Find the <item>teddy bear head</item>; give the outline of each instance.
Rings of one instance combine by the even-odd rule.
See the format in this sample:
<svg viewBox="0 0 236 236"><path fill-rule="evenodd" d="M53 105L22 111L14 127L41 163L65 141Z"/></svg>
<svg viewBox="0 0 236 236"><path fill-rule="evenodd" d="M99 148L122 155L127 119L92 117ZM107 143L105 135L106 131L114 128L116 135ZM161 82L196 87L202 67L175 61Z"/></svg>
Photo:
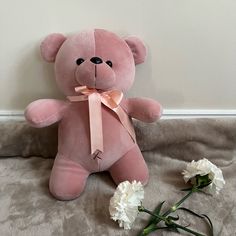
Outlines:
<svg viewBox="0 0 236 236"><path fill-rule="evenodd" d="M87 30L68 37L57 33L51 34L45 38L41 45L41 53L44 59L48 62L55 62L55 75L59 87L65 95L75 95L75 87L82 86L86 86L89 88L95 88L104 91L115 89L122 91L127 91L133 84L135 73L135 65L144 62L146 55L146 49L143 43L139 38L132 36L123 39L111 32L101 29L97 29L93 30Z"/></svg>

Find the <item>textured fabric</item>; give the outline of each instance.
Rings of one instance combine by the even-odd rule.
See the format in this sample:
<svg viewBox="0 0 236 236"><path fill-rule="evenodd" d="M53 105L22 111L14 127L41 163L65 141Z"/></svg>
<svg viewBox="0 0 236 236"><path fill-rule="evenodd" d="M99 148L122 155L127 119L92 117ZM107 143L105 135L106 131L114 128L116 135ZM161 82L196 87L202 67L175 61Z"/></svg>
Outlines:
<svg viewBox="0 0 236 236"><path fill-rule="evenodd" d="M45 128L38 129L30 127L25 121L17 121L11 120L13 121L0 121L0 157L13 157L18 156L27 157L34 156L51 157L55 157L57 148L57 131L58 127L55 125Z"/></svg>
<svg viewBox="0 0 236 236"><path fill-rule="evenodd" d="M84 192L78 199L71 201L57 201L48 192L48 181L53 162L53 159L39 157L23 158L33 156L53 157L56 153L56 137L57 131L56 126L43 129L36 129L28 127L24 122L0 122L0 142L1 146L0 153L1 157L0 162L0 201L1 205L0 218L0 235L6 236L13 235L26 236L30 235L39 236L43 235L48 236L52 235L61 236L96 235L135 236L144 225L148 216L143 213L138 216L131 231L120 230L117 224L110 219L108 209L109 201L115 190L115 184L107 173L92 174L89 178ZM149 125L139 122L135 122L137 138L150 172L150 182L145 188L145 199L143 205L151 210L163 200L167 200L164 207L169 206L182 197L184 193L178 190L186 186L181 175L182 170L188 161L200 159L204 157L211 161L222 169L226 182L225 189L217 196L211 196L203 194L196 194L184 203L185 207L190 207L200 213L209 214L214 224L215 236L230 236L236 235L235 225L236 219L235 199L236 187L235 175L236 167L235 157L236 139L236 119L230 119L216 120L212 119L193 119L189 120L164 120ZM183 226L191 223L190 227L207 233L206 223L196 220L185 214L180 214ZM168 232L158 232L163 236L173 236L178 234ZM20 156L12 158L5 158L11 156Z"/></svg>

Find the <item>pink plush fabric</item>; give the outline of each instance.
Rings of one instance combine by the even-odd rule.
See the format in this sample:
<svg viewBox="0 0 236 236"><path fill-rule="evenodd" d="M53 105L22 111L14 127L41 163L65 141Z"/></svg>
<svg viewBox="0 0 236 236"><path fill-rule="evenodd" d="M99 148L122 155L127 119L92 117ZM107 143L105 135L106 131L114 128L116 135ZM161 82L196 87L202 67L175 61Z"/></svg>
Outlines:
<svg viewBox="0 0 236 236"><path fill-rule="evenodd" d="M147 167L140 151L136 143L132 139L127 130L123 127L116 114L107 107L102 106L102 115L104 152L97 157L90 154L90 135L88 101L77 102L61 101L50 99L42 99L32 103L26 108L25 116L30 125L37 127L45 127L59 121L58 142L58 153L51 174L49 187L51 192L56 198L64 200L74 199L80 195L85 186L87 178L91 173L108 170L117 184L125 180L137 180L146 184L148 180L148 172ZM46 61L55 62L55 70L56 80L61 91L67 96L76 96L75 87L83 85L91 88L95 88L100 91L106 91L114 89L119 90L123 92L128 90L133 84L135 73L135 65L144 62L146 55L146 49L141 40L135 37L130 37L125 40L119 37L113 33L102 29L96 29L81 32L67 38L60 34L54 34L50 35L42 42L41 49L42 56ZM159 103L151 99L138 98L126 99L124 98L120 105L126 112L131 117L147 122L152 122L161 117L162 109Z"/></svg>
<svg viewBox="0 0 236 236"><path fill-rule="evenodd" d="M41 46L41 50L43 58L48 62L54 62L58 51L63 43L66 39L66 37L65 36L61 34L55 33L56 34L51 34L42 42Z"/></svg>

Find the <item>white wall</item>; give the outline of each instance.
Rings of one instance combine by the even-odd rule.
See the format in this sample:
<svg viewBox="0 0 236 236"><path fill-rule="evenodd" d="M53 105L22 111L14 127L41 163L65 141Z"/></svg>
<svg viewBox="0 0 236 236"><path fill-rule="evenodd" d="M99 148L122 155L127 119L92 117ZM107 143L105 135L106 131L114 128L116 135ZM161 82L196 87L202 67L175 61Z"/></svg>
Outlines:
<svg viewBox="0 0 236 236"><path fill-rule="evenodd" d="M166 109L235 109L236 103L236 0L101 0L97 1L91 0L7 0L0 0L0 27L1 31L0 44L0 110L21 110L30 102L39 98L53 97L62 98L53 79L53 67L41 60L38 49L40 41L49 33L56 32L71 33L83 29L96 27L109 29L123 36L134 34L140 36L146 42L149 52L149 56L146 63L137 67L136 82L129 96L148 96L159 100Z"/></svg>

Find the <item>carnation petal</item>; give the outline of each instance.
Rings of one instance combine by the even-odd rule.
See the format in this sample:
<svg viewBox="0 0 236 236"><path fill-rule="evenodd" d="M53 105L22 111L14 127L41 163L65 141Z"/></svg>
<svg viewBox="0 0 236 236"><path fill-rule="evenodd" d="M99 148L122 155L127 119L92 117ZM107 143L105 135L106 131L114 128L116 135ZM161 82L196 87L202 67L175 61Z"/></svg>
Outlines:
<svg viewBox="0 0 236 236"><path fill-rule="evenodd" d="M114 221L118 221L120 227L122 227L125 229L130 229L138 214L138 208L141 204L141 202L144 198L144 190L142 184L139 182L134 181L131 183L127 181L123 181L125 182L120 183L117 188L113 196L110 200L109 210L111 217Z"/></svg>
<svg viewBox="0 0 236 236"><path fill-rule="evenodd" d="M194 159L192 162L188 163L186 169L182 172L183 176L185 182L188 182L190 179L193 183L195 178L198 175L202 176L207 175L212 182L209 186L206 187L206 191L211 193L214 194L218 194L219 192L223 187L225 183L221 169L220 169L215 165L205 158L198 161L194 161Z"/></svg>

